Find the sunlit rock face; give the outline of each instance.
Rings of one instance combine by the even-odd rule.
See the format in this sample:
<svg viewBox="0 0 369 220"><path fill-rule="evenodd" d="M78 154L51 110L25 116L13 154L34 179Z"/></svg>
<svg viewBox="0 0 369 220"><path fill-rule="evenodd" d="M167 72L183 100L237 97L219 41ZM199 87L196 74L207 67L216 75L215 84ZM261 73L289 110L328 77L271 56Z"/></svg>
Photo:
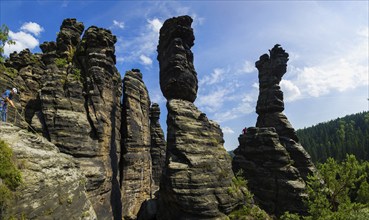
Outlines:
<svg viewBox="0 0 369 220"><path fill-rule="evenodd" d="M121 109L120 100L122 93L121 77L115 66L115 49L116 37L108 30L92 26L84 31L84 24L74 19L65 19L60 28L56 42L45 42L40 45L43 53L39 54L32 54L27 50L12 54L5 65L18 71L13 81L20 92L19 96L18 109L25 121L20 120L16 123L23 127L28 128L27 122L36 131L58 147L60 151L74 157L77 162L82 173L86 178L86 187L87 195L93 206L98 219L111 219L114 213L119 213L121 208L119 183L117 179L120 150Z"/></svg>
<svg viewBox="0 0 369 220"><path fill-rule="evenodd" d="M147 89L142 79L142 74L138 69L134 69L126 72L123 81L123 99L122 122L122 153L120 166L121 174L122 210L123 216L127 219L134 219L136 216L141 206L141 203L152 196L152 168L150 151L151 143L149 116L150 101Z"/></svg>

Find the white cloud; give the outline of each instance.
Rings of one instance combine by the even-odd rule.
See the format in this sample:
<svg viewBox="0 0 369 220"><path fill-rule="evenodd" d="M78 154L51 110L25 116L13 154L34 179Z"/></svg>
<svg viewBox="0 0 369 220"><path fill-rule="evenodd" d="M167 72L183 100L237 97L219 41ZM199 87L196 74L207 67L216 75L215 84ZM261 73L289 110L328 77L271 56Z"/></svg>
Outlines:
<svg viewBox="0 0 369 220"><path fill-rule="evenodd" d="M236 133L229 127L223 127L222 130L224 134L231 134Z"/></svg>
<svg viewBox="0 0 369 220"><path fill-rule="evenodd" d="M291 82L292 81L282 79L280 83L280 86L283 92L284 96L284 101L287 102L291 102L296 100L300 98L301 97L301 93L298 87Z"/></svg>
<svg viewBox="0 0 369 220"><path fill-rule="evenodd" d="M142 64L147 65L152 65L153 62L152 59L142 54L139 58L140 58Z"/></svg>
<svg viewBox="0 0 369 220"><path fill-rule="evenodd" d="M19 52L27 48L31 50L35 48L35 47L39 45L39 41L32 35L28 33L22 32L24 31L17 32L9 31L9 39L13 40L16 43L10 45L6 44L4 47L4 54L7 56L9 56L9 54L15 51Z"/></svg>
<svg viewBox="0 0 369 220"><path fill-rule="evenodd" d="M158 35L163 24L159 19L155 18L151 20L149 18L147 21L151 30L157 33Z"/></svg>
<svg viewBox="0 0 369 220"><path fill-rule="evenodd" d="M243 63L242 68L236 71L238 73L251 73L256 71L257 70L252 62L251 62L247 60Z"/></svg>
<svg viewBox="0 0 369 220"><path fill-rule="evenodd" d="M202 85L211 85L220 82L223 78L224 75L226 71L225 70L220 68L217 68L213 70L213 72L209 75L207 75L201 79L200 79L199 83L200 87Z"/></svg>
<svg viewBox="0 0 369 220"><path fill-rule="evenodd" d="M116 28L124 29L125 25L123 21L120 22L116 20L113 20L113 27L118 27Z"/></svg>
<svg viewBox="0 0 369 220"><path fill-rule="evenodd" d="M38 24L34 22L27 22L23 24L20 29L25 32L26 32L36 35L34 36L39 36L40 33L44 31L44 28L42 27Z"/></svg>
<svg viewBox="0 0 369 220"><path fill-rule="evenodd" d="M226 110L229 108L225 108L226 111L219 111L214 114L215 120L215 121L219 122L223 122L238 118L243 115L251 113L255 111L256 101L256 97L257 97L256 93L252 92L253 93L242 95L244 96L240 98L240 100L239 104L235 107L230 109L231 110Z"/></svg>
<svg viewBox="0 0 369 220"><path fill-rule="evenodd" d="M127 39L123 37L118 37L117 51L129 51L123 55L126 62L136 62L138 61L145 65L151 65L153 61L150 57L154 56L156 54L156 50L159 38L159 31L163 23L157 18L149 19L148 18L146 26L142 30L138 32L137 36Z"/></svg>
<svg viewBox="0 0 369 220"><path fill-rule="evenodd" d="M117 57L116 60L118 63L123 63L125 61L124 57Z"/></svg>
<svg viewBox="0 0 369 220"><path fill-rule="evenodd" d="M205 111L210 112L215 112L219 110L222 106L225 101L226 101L229 94L233 92L233 88L218 88L216 90L204 95L200 94L196 101L196 103L200 108L204 108Z"/></svg>

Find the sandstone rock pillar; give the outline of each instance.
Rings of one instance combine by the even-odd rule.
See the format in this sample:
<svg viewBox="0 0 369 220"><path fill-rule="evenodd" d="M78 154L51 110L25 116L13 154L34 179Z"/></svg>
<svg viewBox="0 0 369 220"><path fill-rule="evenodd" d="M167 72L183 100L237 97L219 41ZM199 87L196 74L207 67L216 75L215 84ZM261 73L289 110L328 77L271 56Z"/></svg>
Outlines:
<svg viewBox="0 0 369 220"><path fill-rule="evenodd" d="M190 49L193 45L194 39L193 31L191 27L192 19L188 16L181 16L166 20L160 31L160 36L158 48L158 58L160 66L160 84L162 92L167 99L168 114L167 119L167 151L165 167L160 184L159 197L159 209L157 218L162 220L167 219L228 219L227 214L244 202L244 196L241 189L236 189L235 192L231 192L233 173L231 169L231 159L223 146L223 134L218 124L208 119L205 114L198 110L193 103L197 95L198 83L197 76L193 64L193 55Z"/></svg>

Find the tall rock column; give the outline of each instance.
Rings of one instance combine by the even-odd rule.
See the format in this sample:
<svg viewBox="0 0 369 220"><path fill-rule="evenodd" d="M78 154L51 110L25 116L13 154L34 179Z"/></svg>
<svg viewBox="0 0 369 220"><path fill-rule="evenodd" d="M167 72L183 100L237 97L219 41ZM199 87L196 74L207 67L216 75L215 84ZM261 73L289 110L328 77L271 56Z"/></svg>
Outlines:
<svg viewBox="0 0 369 220"><path fill-rule="evenodd" d="M303 179L306 181L308 174L315 172L315 167L311 160L310 156L301 145L298 140L295 130L290 123L287 118L282 112L284 110L283 93L280 89L279 84L287 69L288 55L283 48L282 48L277 44L270 50L270 55L266 54L262 55L256 63L256 66L259 72L259 95L257 103L256 111L258 115L256 127L274 127L280 138L282 145L286 148L289 153L291 158L294 162L294 166L298 169Z"/></svg>
<svg viewBox="0 0 369 220"><path fill-rule="evenodd" d="M142 74L138 69L134 69L131 71L127 71L123 80L123 100L122 123L122 154L120 166L121 174L122 210L124 219L135 219L142 203L147 199L151 198L152 190L152 169L150 151L150 132L149 115L150 101L147 89L142 79Z"/></svg>
<svg viewBox="0 0 369 220"><path fill-rule="evenodd" d="M150 126L151 142L151 146L150 150L152 161L152 169L153 177L154 185L153 183L154 190L160 189L159 188L159 186L162 173L165 165L166 149L166 143L163 130L162 129L159 122L160 114L160 108L158 104L157 103L153 103L150 108Z"/></svg>
<svg viewBox="0 0 369 220"><path fill-rule="evenodd" d="M288 55L279 45L275 45L270 51L270 55L266 54L262 55L256 65L259 71L259 95L256 110L258 116L256 127L248 128L246 133L240 135L239 140L240 146L234 151L235 156L232 162L234 172L243 169L245 178L248 180L248 186L255 197L255 201L264 209L269 213L274 215L279 216L286 211L302 214L306 214L307 208L303 202L307 196L305 192L306 186L305 182L308 174L315 172L315 168L308 154L299 143L294 129L282 112L284 109L283 94L280 88L279 84L287 68Z"/></svg>
<svg viewBox="0 0 369 220"><path fill-rule="evenodd" d="M116 37L109 30L92 26L86 30L81 42L78 47L76 53L78 64L81 69L81 77L83 84L84 107L87 120L89 124L88 136L93 140L97 142L93 148L96 157L84 161L84 167L89 170L86 175L89 179L88 189L94 206L99 219L111 218L113 213L117 219L121 217L121 204L119 184L117 177L118 173L118 161L120 153L121 125L121 107L120 100L122 93L121 77L115 66L116 63L115 50Z"/></svg>
<svg viewBox="0 0 369 220"><path fill-rule="evenodd" d="M161 28L158 49L158 57L160 68L160 85L164 96L168 99L167 106L168 111L167 122L167 151L165 167L160 184L159 197L159 207L157 219L228 219L227 214L245 201L241 188L231 192L233 173L231 169L231 159L223 146L223 134L218 124L208 119L205 114L198 110L192 102L196 99L198 84L197 78L193 63L193 55L190 49L193 45L194 39L193 31L191 27L192 19L188 16L181 16L166 20Z"/></svg>

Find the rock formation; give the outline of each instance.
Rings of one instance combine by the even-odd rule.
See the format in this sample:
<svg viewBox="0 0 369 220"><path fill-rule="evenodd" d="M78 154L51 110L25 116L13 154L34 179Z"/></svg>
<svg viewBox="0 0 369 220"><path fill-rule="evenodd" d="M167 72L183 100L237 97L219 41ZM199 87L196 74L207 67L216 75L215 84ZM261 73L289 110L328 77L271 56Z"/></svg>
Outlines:
<svg viewBox="0 0 369 220"><path fill-rule="evenodd" d="M165 165L166 149L166 142L164 137L164 133L161 127L159 122L160 114L160 108L158 104L157 103L153 103L150 108L150 124L151 142L151 146L150 151L152 162L152 170L154 185L153 183L154 190L159 189L160 181L163 170Z"/></svg>
<svg viewBox="0 0 369 220"><path fill-rule="evenodd" d="M270 56L267 54L262 55L255 65L259 71L259 96L256 109L257 114L259 115L257 120L256 127L274 127L280 138L282 145L286 148L289 153L291 158L294 162L294 166L298 169L302 177L306 182L307 178L307 175L315 172L315 167L311 160L310 156L298 142L298 138L294 129L286 117L282 112L284 110L283 93L280 89L279 84L287 69L288 55L277 43L270 51Z"/></svg>
<svg viewBox="0 0 369 220"><path fill-rule="evenodd" d="M79 164L71 156L61 153L57 147L45 139L41 137L9 124L0 122L0 139L6 142L12 150L17 162L22 175L22 184L16 190L16 199L10 201L9 208L5 210L5 216L0 216L1 219L14 219L12 218L21 219L97 219L95 212L85 190L85 177L81 175L78 168Z"/></svg>
<svg viewBox="0 0 369 220"><path fill-rule="evenodd" d="M127 71L123 80L123 91L122 132L122 153L121 164L120 164L122 172L121 181L123 216L127 219L134 219L138 212L141 206L141 203L147 199L151 198L152 190L152 172L150 150L150 142L151 138L150 133L149 115L150 101L146 87L142 80L142 74L138 69L134 69L131 71Z"/></svg>
<svg viewBox="0 0 369 220"><path fill-rule="evenodd" d="M275 45L270 51L270 56L267 54L262 55L256 65L259 71L259 96L256 109L258 116L256 128L249 128L246 133L239 137L240 146L234 151L235 155L232 165L235 172L241 169L244 170L244 175L249 182L249 187L254 195L257 202L264 209L271 214L279 215L286 211L295 212L303 214L307 211L302 202L306 196L303 192L305 189L305 182L308 174L315 172L315 167L308 154L299 143L294 129L282 112L284 109L283 94L280 88L279 84L287 68L288 54L279 45Z"/></svg>
<svg viewBox="0 0 369 220"><path fill-rule="evenodd" d="M233 159L233 169L236 171L243 169L243 174L248 181L249 190L254 194L255 202L267 212L278 216L282 214L286 211L297 213L303 213L307 210L302 201L306 198L305 189L305 183L301 177L298 170L294 167L287 151L280 143L278 134L276 132L275 128L269 127L267 128L248 128L247 133L239 137L240 146L234 151L235 155Z"/></svg>
<svg viewBox="0 0 369 220"><path fill-rule="evenodd" d="M87 194L91 201L96 212L98 219L110 219L114 212L118 219L121 207L119 183L117 179L118 169L118 161L120 153L120 130L121 112L120 99L122 92L120 75L115 67L115 47L116 37L109 31L101 28L91 27L86 30L82 40L80 38L84 28L83 24L73 19L66 19L61 26L56 42L45 42L41 44L42 54L31 54L28 50L18 53L12 53L4 66L17 70L17 74L12 80L21 93L19 110L27 122L23 127L28 127L27 123L59 148L61 152L66 153L74 157L79 163L79 168L87 179L86 186Z"/></svg>
<svg viewBox="0 0 369 220"><path fill-rule="evenodd" d="M223 134L219 126L215 122L208 120L205 114L199 111L193 103L196 97L197 89L197 78L193 66L193 56L190 49L193 44L194 38L191 26L192 20L189 16L176 17L165 21L160 31L158 50L158 58L160 66L160 83L163 94L168 99L167 106L168 111L167 122L167 151L165 167L160 184L159 197L159 207L157 219L228 219L226 215L244 202L244 196L241 190L231 194L233 174L231 168L231 159L223 146Z"/></svg>
<svg viewBox="0 0 369 220"><path fill-rule="evenodd" d="M160 36L158 48L158 58L160 69L160 86L164 96L169 100L172 99L181 99L194 102L197 96L198 84L197 74L193 65L193 54L190 49L194 44L194 40L193 29L191 28L192 18L188 16L183 16L166 20L160 31Z"/></svg>

